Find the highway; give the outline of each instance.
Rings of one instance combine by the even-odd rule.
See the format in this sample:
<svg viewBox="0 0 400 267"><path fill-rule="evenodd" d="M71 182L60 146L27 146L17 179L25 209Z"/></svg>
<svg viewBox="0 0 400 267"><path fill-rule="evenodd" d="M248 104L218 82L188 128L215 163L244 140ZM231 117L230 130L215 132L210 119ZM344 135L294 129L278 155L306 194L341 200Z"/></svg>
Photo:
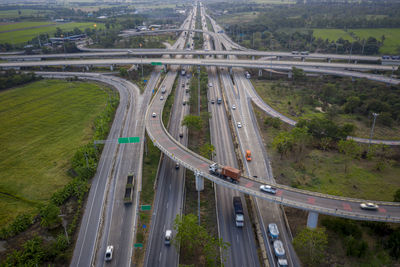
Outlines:
<svg viewBox="0 0 400 267"><path fill-rule="evenodd" d="M14 62L0 63L0 68L21 67L34 67L57 66L101 66L120 65L143 64L150 65L154 62L159 62L163 65L179 65L202 66L235 67L259 69L279 69L286 68L290 69L294 67L305 69L316 68L316 69L321 68L331 70L338 69L362 71L374 70L377 71L389 71L398 70L393 66L389 66L369 64L330 63L324 62L313 62L291 61L272 61L250 60L234 59L236 60L222 59L179 59L157 58L126 58L116 59L97 59L75 60L63 60L41 61L30 61ZM357 77L355 73L353 77Z"/></svg>
<svg viewBox="0 0 400 267"><path fill-rule="evenodd" d="M250 221L244 194L217 184L215 187L215 193L219 235L224 241L231 244L227 252L225 266L260 266L256 243L252 225ZM229 124L228 117L223 105L217 103L217 99L222 97L222 92L220 87L220 83L216 67L210 67L208 70L208 82L213 86L209 86L208 97L209 101L208 108L211 114L210 125L211 142L214 146L216 155L214 159L223 164L238 168L238 165L232 139L231 130ZM244 207L245 220L243 229L236 227L234 218L233 201L233 196L240 196ZM204 34L205 45L211 49L212 45L207 34ZM205 29L204 9L201 7L202 27ZM213 105L212 100L215 102Z"/></svg>
<svg viewBox="0 0 400 267"><path fill-rule="evenodd" d="M176 233L173 229L173 223L176 216L182 214L184 206L184 200L185 168L176 169L175 162L168 158L163 157L157 174L157 178L154 204L149 235L144 262L144 266L179 266L179 253L173 245L167 246L164 239L166 230L173 230L173 237ZM181 126L181 122L184 116L189 113L189 105L183 105L183 101L188 101L188 96L185 92L186 85L190 82L190 78L179 76L175 94L174 102L171 110L168 128L171 135L182 144L186 146L188 141L188 136L186 127ZM169 71L162 84L166 88L166 92L163 96L163 101L159 97L156 101L165 102L171 93L174 82L177 77L177 71ZM191 36L187 38L181 34L179 44L175 44L181 48L185 46L186 38L188 43L192 42ZM188 28L192 27L193 23L193 16L189 14L190 20L184 23L183 27ZM181 132L184 137L178 137ZM161 113L156 116L162 117Z"/></svg>

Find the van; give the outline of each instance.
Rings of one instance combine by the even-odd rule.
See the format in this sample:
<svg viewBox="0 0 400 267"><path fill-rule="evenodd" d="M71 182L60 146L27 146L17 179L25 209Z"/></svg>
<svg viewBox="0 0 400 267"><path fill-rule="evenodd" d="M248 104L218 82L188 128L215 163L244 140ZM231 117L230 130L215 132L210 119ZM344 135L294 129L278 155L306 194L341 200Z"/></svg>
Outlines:
<svg viewBox="0 0 400 267"><path fill-rule="evenodd" d="M165 245L169 246L171 243L172 235L172 231L170 230L166 230L165 233L165 242L164 240Z"/></svg>
<svg viewBox="0 0 400 267"><path fill-rule="evenodd" d="M247 161L251 161L252 160L251 155L251 151L250 150L246 150L246 159Z"/></svg>

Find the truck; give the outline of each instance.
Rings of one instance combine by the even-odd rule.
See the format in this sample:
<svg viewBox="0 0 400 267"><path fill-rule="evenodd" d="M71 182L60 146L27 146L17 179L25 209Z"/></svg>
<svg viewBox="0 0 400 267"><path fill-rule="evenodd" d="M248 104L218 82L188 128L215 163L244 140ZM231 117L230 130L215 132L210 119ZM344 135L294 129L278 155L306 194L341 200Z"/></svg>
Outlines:
<svg viewBox="0 0 400 267"><path fill-rule="evenodd" d="M270 223L268 226L268 232L272 240L272 241L278 239L279 235L279 231L277 225L274 223Z"/></svg>
<svg viewBox="0 0 400 267"><path fill-rule="evenodd" d="M129 204L132 203L133 194L135 181L134 174L135 173L132 172L128 173L126 186L125 187L124 202L125 204Z"/></svg>
<svg viewBox="0 0 400 267"><path fill-rule="evenodd" d="M181 75L184 76L186 75L186 72L183 68L181 71Z"/></svg>
<svg viewBox="0 0 400 267"><path fill-rule="evenodd" d="M209 165L209 170L210 174L212 174L223 179L228 179L233 183L238 183L240 179L241 171L235 168L228 166L220 166L216 163L212 163L214 164Z"/></svg>
<svg viewBox="0 0 400 267"><path fill-rule="evenodd" d="M250 73L247 71L245 73L245 77L248 79L252 78L251 77Z"/></svg>
<svg viewBox="0 0 400 267"><path fill-rule="evenodd" d="M241 199L239 196L234 196L233 199L233 203L235 214L234 216L236 227L243 227L244 225L244 216L242 204Z"/></svg>
<svg viewBox="0 0 400 267"><path fill-rule="evenodd" d="M273 242L273 246L275 255L278 259L283 258L284 258L285 254L285 249L284 249L282 241L278 240L276 240Z"/></svg>

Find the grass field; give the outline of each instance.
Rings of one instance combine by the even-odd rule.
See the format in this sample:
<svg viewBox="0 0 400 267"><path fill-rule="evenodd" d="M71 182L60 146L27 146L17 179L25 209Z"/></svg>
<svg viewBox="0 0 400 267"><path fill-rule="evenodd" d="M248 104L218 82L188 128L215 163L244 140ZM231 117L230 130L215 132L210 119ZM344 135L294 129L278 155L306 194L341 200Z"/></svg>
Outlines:
<svg viewBox="0 0 400 267"><path fill-rule="evenodd" d="M242 13L226 14L221 16L217 18L217 23L220 24L234 24L239 23L237 24L247 23L252 21L258 17L259 12L240 12Z"/></svg>
<svg viewBox="0 0 400 267"><path fill-rule="evenodd" d="M334 41L339 40L337 39L342 38L345 40L354 41L354 38L347 32L341 29L313 29L313 34L315 37L316 38L320 38L324 40L326 39Z"/></svg>
<svg viewBox="0 0 400 267"><path fill-rule="evenodd" d="M348 29L348 32L341 29L313 29L315 38L329 39L333 41L338 39L341 37L346 40L354 41L354 38L348 33L353 32L359 39L366 39L369 37L373 37L380 41L383 34L385 36L384 45L381 47L379 52L383 54L397 54L400 52L397 50L400 45L400 28L378 28L376 29Z"/></svg>
<svg viewBox="0 0 400 267"><path fill-rule="evenodd" d="M102 110L107 102L107 96L106 87L88 82L68 82L56 80L42 80L27 85L0 92L0 142L1 146L0 161L0 227L8 222L21 212L35 213L37 204L45 203L55 191L63 186L71 179L67 175L70 160L78 147L88 141L93 131L91 123Z"/></svg>
<svg viewBox="0 0 400 267"><path fill-rule="evenodd" d="M94 28L94 23L89 22L85 23L76 23L72 22L70 23L66 23L54 25L46 27L22 30L18 31L3 33L0 34L0 43L5 43L7 42L13 44L18 44L26 42L37 36L41 34L48 33L50 36L57 31L56 30L57 27L65 31L70 31L77 27L82 30L89 28ZM96 23L98 28L104 27L103 24Z"/></svg>
<svg viewBox="0 0 400 267"><path fill-rule="evenodd" d="M54 22L47 21L35 22L31 21L33 22L23 22L7 24L0 24L0 32L14 30L21 30L25 28L31 27L35 27L44 25L55 24Z"/></svg>
<svg viewBox="0 0 400 267"><path fill-rule="evenodd" d="M20 9L21 13L21 15L18 14L18 10L4 10L0 11L0 19L7 19L25 17L30 16L39 17L43 17L46 15L50 14L54 14L54 11L48 10L44 10L24 9Z"/></svg>

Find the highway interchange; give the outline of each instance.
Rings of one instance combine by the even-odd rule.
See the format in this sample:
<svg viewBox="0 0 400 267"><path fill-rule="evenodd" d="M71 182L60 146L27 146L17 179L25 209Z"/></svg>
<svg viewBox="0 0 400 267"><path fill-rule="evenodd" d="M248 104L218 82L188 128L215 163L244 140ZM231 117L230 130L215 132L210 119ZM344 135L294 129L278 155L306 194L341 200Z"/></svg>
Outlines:
<svg viewBox="0 0 400 267"><path fill-rule="evenodd" d="M299 262L291 246L291 240L279 204L290 206L314 212L361 220L400 222L400 209L398 204L387 202L377 202L380 206L378 212L360 210L359 205L362 200L333 196L291 188L283 185L276 185L264 146L259 135L251 105L251 101L265 108L265 103L256 103L259 98L240 67L267 69L290 70L293 65L311 72L319 72L338 75L369 78L395 84L397 80L379 75L347 71L347 69L358 70L376 70L391 71L395 67L371 64L327 63L323 62L240 60L230 57L245 55L231 49L238 48L225 34L211 34L202 22L204 38L209 50L213 45L216 51L183 51L186 42L193 43L192 35L183 31L172 49L145 55L166 55L162 58L140 58L73 60L55 60L0 63L1 68L75 65L76 66L147 64L156 61L166 65L207 66L210 85L208 96L209 100L223 97L224 103L220 105L209 103L211 139L216 149L216 156L212 159L218 163L239 167L237 160L241 158L245 175L237 185L208 174L208 165L212 162L187 149L187 131L181 125L182 116L188 113L188 107L181 104L185 98L184 89L190 78L179 76L173 67L161 81L160 66L154 70L142 95L134 84L120 78L92 73L62 73L40 72L44 77L57 78L76 77L104 82L116 88L120 94L120 104L102 154L96 175L93 179L72 260L71 266L104 266L104 250L109 243L114 245L114 260L105 265L122 266L131 266L140 195L143 152L143 142L135 145L119 145L114 141L121 136L139 136L143 141L145 128L153 142L167 156L161 161L158 174L151 229L145 259L145 266L178 266L179 256L175 248L163 246L163 231L172 228L172 222L176 215L182 213L184 197L184 167L185 167L216 183L217 212L219 235L231 244L226 266L260 266L255 235L246 211L245 226L242 230L236 227L232 218L232 196L241 194L244 202L244 194L254 196L255 209L270 266L276 265L267 237L266 224L272 221L277 223L288 253L290 266L298 266ZM138 180L132 205L124 205L122 198L126 176L132 170ZM179 80L167 130L160 119L167 95L171 93L172 87L177 76ZM181 29L194 29L197 11L196 5ZM276 195L269 195L259 191L260 184L272 184L279 189ZM205 14L204 6L200 5L201 21L209 18L216 33L220 30L219 26ZM151 100L153 89L165 85L167 90L163 101L159 99L163 95L159 89ZM245 149L251 149L254 159L250 164L243 157ZM249 50L246 56L265 56L273 53L251 54ZM87 53L86 57L102 57L101 53ZM191 55L205 55L207 59L192 59ZM168 55L183 55L187 58L167 58ZM214 56L229 56L228 59L210 59ZM116 52L111 56L124 56L127 52ZM182 165L179 170L174 169L176 161ZM243 128L236 128L236 122L242 122ZM239 146L235 152L234 142L238 142ZM158 115L154 118L150 115L154 112ZM179 138L179 132L183 132L183 138ZM372 57L364 61L377 60ZM237 110L232 110L232 105L236 106ZM225 67L232 67L231 72ZM325 56L320 58L336 58Z"/></svg>

